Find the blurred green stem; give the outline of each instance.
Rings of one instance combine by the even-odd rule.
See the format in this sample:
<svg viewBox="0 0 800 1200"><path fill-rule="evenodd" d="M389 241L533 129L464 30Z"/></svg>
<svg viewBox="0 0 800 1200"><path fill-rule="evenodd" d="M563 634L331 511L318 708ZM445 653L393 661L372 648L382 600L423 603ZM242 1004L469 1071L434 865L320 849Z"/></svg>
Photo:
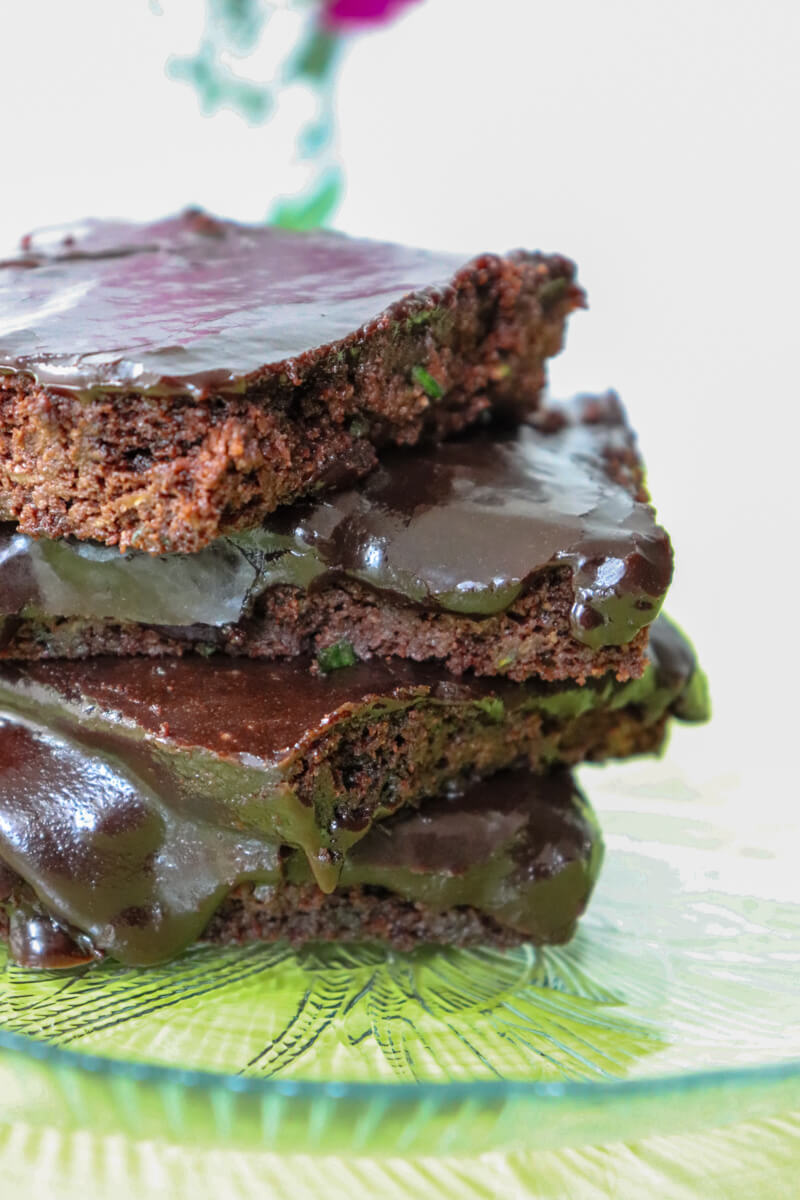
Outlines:
<svg viewBox="0 0 800 1200"><path fill-rule="evenodd" d="M279 66L274 78L268 81L245 78L229 64L231 55L243 58L254 51L264 36L269 36L268 23L277 6L269 0L206 0L205 28L196 53L170 59L166 69L172 79L190 84L198 95L203 113L212 115L223 109L233 110L254 126L263 124L274 117L281 91L300 82L311 90L316 102L314 115L296 130L295 158L307 171L307 180L300 192L274 196L267 214L268 221L293 229L310 229L326 224L337 208L343 189L343 174L336 152L336 76L342 45L341 38L318 24L315 5L296 0L290 7L308 10L300 25L298 43Z"/></svg>

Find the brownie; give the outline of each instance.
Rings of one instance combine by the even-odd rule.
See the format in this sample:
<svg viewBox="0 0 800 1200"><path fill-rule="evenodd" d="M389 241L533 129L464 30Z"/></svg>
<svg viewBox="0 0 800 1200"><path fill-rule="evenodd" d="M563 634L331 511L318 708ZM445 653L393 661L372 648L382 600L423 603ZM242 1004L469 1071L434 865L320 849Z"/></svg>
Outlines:
<svg viewBox="0 0 800 1200"><path fill-rule="evenodd" d="M641 679L620 684L610 676L581 686L451 677L429 667L400 660L355 665L327 676L313 675L302 661L101 659L36 663L4 668L0 678L0 860L27 882L60 919L90 935L93 945L124 961L143 962L168 957L195 940L226 896L241 884L273 885L285 846L297 849L285 881L302 889L297 898L340 889L386 887L405 901L427 903L425 895L368 873L393 814L446 802L446 793L515 765L543 774L572 763L658 750L669 713L692 721L705 716L703 680L686 640L662 616L651 631L651 662ZM238 896L230 917L229 936L240 936L261 901ZM268 907L261 910L265 928L301 936ZM458 862L460 835L450 838L448 853Z"/></svg>
<svg viewBox="0 0 800 1200"><path fill-rule="evenodd" d="M504 946L521 942L556 943L568 940L588 900L602 860L602 843L594 814L566 770L539 777L517 769L428 801L422 811L406 810L371 830L346 856L338 889L326 895L312 882L304 856L284 848L260 864L261 882L240 884L221 901L210 893L197 907L190 923L168 930L181 941L191 938L217 942L286 939L296 944L309 940L377 940L405 950L422 941L464 945L480 941ZM138 887L127 881L120 886L118 866L107 849L93 858L91 882L86 861L53 907L68 912L79 925L64 924L17 874L5 869L0 882L0 895L10 912L0 932L8 938L15 961L27 966L72 966L104 953L89 934L109 922L120 934L105 949L129 963L154 961L175 949L163 932L136 922L123 927L118 910ZM34 769L40 781L49 766L39 747L34 753ZM0 736L4 754L20 732L19 727ZM92 800L100 800L96 779L89 793ZM209 922L205 910L217 905ZM98 940L109 942L105 930ZM119 824L114 835L122 842Z"/></svg>
<svg viewBox="0 0 800 1200"><path fill-rule="evenodd" d="M451 673L582 681L613 671L620 680L640 675L646 661L647 626L655 619L672 576L670 541L647 503L635 440L618 400L612 393L549 407L536 424L513 428L494 425L435 447L392 451L361 485L282 509L253 531L221 538L197 554L155 556L69 540L33 539L9 525L0 531L0 657L23 659L119 654L181 654L185 649L269 658L308 656L324 666L391 655L443 664Z"/></svg>
<svg viewBox="0 0 800 1200"><path fill-rule="evenodd" d="M561 348L567 314L584 302L571 262L561 256L522 251L473 259L354 239L328 232L296 233L268 227L244 226L192 211L151 225L95 221L26 238L18 255L0 264L0 518L16 521L23 532L58 538L71 536L153 553L196 551L226 532L255 526L280 504L371 470L381 447L451 434L491 407L516 413L535 409L543 385L545 360Z"/></svg>

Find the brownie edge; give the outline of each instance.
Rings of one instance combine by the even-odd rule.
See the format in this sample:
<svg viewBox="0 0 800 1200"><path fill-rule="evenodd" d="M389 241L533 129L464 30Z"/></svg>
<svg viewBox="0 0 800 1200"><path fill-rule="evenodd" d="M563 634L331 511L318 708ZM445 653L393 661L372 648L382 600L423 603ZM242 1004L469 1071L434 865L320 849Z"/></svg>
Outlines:
<svg viewBox="0 0 800 1200"><path fill-rule="evenodd" d="M584 302L572 262L560 256L518 251L505 256L485 254L464 265L456 258L321 233L310 235L233 224L191 213L150 226L95 224L58 246L32 244L19 257L0 264L0 312L12 325L0 340L0 519L15 520L23 532L55 538L70 536L153 552L195 552L223 533L254 526L275 508L309 492L357 478L373 468L380 447L447 435L468 426L487 408L534 410L545 380L545 360L561 348L566 317ZM27 323L37 300L62 309L31 338Z"/></svg>

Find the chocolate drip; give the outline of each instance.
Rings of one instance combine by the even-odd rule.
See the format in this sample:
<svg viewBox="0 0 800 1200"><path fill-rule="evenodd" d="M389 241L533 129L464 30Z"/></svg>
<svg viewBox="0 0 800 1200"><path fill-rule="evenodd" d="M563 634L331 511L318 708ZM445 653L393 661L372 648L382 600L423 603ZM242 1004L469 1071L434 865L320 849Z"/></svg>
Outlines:
<svg viewBox="0 0 800 1200"><path fill-rule="evenodd" d="M539 573L558 567L570 567L575 598L571 616L572 635L593 647L625 644L657 615L672 574L670 541L648 505L634 498L635 480L614 478L632 454L631 437L618 402L610 395L551 410L561 418L559 429L548 433L531 427L487 430L437 447L392 453L361 487L280 511L257 530L221 539L197 554L154 557L85 543L32 540L7 526L0 536L0 606L6 615L34 614L44 619L74 617L156 625L192 641L202 637L202 627L229 626L246 617L258 595L279 584L318 589L347 577L413 605L480 617L507 609Z"/></svg>
<svg viewBox="0 0 800 1200"><path fill-rule="evenodd" d="M21 900L12 904L9 919L8 942L11 957L19 966L42 969L64 969L85 966L103 956L92 944L90 939L76 930L67 928L47 913Z"/></svg>

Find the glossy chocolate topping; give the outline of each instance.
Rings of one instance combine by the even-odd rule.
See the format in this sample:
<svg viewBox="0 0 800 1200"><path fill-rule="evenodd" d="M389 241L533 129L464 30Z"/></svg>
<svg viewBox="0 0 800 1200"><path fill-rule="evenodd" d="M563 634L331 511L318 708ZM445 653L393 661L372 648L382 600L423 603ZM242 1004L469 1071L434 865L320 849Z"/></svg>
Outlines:
<svg viewBox="0 0 800 1200"><path fill-rule="evenodd" d="M40 730L5 721L0 728L0 802L2 806L2 853L7 864L32 883L46 911L87 934L95 946L126 962L143 963L174 955L195 938L235 880L254 877L265 880L278 879L278 846L186 817L140 783L134 784L114 763Z"/></svg>
<svg viewBox="0 0 800 1200"><path fill-rule="evenodd" d="M25 238L19 255L0 263L0 368L30 373L42 384L69 391L128 389L156 394L236 391L263 370L340 340L377 319L393 320L411 293L427 305L446 288L465 264L463 257L350 238L329 232L298 233L219 220L197 211L148 225L91 221Z"/></svg>
<svg viewBox="0 0 800 1200"><path fill-rule="evenodd" d="M418 811L404 812L376 826L346 857L341 883L382 886L407 899L441 909L468 904L541 943L565 941L587 902L603 858L600 831L590 806L566 770L543 776L519 770L502 772L458 792L429 801Z"/></svg>
<svg viewBox="0 0 800 1200"><path fill-rule="evenodd" d="M396 710L427 707L430 721L442 721L454 712L474 711L491 727L531 709L548 721L570 724L587 710L633 708L643 722L672 710L690 720L704 716L702 681L686 641L661 617L653 630L653 661L643 678L619 685L610 679L583 686L492 684L484 680L454 681L410 663L365 663L319 679L301 665L179 659L160 664L146 659L40 663L0 674L0 859L28 884L46 911L89 936L93 945L129 962L148 962L169 956L194 939L226 892L241 880L280 881L280 846L300 847L289 873L293 881L314 878L328 891L341 882L384 883L383 868L397 867L386 886L413 899L415 873L450 869L476 888L468 893L436 883L425 894L426 904L441 886L442 903L472 903L532 933L514 914L527 902L511 889L506 910L495 892L491 911L485 888L495 888L497 863L474 877L468 868L473 851L456 848L461 827L465 847L518 829L517 818L493 817L478 790L468 826L459 826L455 801L440 801L442 858L427 858L421 834L429 806L403 830L402 862L381 858L387 816L386 785L378 759L371 760L375 792L371 809L348 822L343 805L327 809L300 792L298 770L321 753L326 735L352 718L374 728ZM556 860L536 854L539 868Z"/></svg>
<svg viewBox="0 0 800 1200"><path fill-rule="evenodd" d="M655 521L652 509L612 475L611 461L632 452L632 437L619 402L612 396L582 398L550 410L556 428L487 429L439 446L392 453L361 486L277 512L258 530L221 539L197 554L154 556L85 543L34 540L7 526L0 532L0 614L101 619L176 627L229 625L245 617L259 593L279 584L318 588L347 577L413 604L477 617L507 609L538 573L558 565L571 570L575 598L570 620L574 637L592 646L624 644L656 616L671 578L672 556L667 534Z"/></svg>
<svg viewBox="0 0 800 1200"><path fill-rule="evenodd" d="M13 896L9 944L23 966L69 967L103 952L129 965L145 965L171 957L197 939L225 894L238 883L252 881L277 886L311 880L303 857L280 852L278 845L235 838L228 829L180 818L154 798L132 790L126 777L61 740L19 724L0 722L0 808L5 861L35 885L36 899ZM400 815L375 828L346 861L341 884L375 885L438 910L467 903L539 941L563 940L583 910L600 866L602 847L593 814L566 772L540 778L517 770L428 803L424 812Z"/></svg>

